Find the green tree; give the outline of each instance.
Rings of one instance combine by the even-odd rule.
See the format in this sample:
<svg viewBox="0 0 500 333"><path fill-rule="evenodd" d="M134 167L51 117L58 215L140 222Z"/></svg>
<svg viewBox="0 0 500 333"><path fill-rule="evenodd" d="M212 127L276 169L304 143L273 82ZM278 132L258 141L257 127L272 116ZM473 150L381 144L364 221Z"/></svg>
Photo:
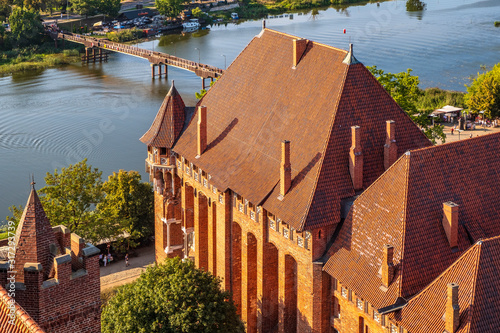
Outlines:
<svg viewBox="0 0 500 333"><path fill-rule="evenodd" d="M179 15L183 8L182 4L186 1L184 0L155 0L155 4L156 8L160 14L165 16L168 17L176 17Z"/></svg>
<svg viewBox="0 0 500 333"><path fill-rule="evenodd" d="M204 14L204 12L198 7L197 7L192 10L192 15L197 18L199 18L203 16Z"/></svg>
<svg viewBox="0 0 500 333"><path fill-rule="evenodd" d="M108 16L114 17L118 16L121 6L120 0L96 0L97 2L97 7L99 12Z"/></svg>
<svg viewBox="0 0 500 333"><path fill-rule="evenodd" d="M8 17L10 16L11 12L11 7L8 0L0 0L0 23L3 22L5 22Z"/></svg>
<svg viewBox="0 0 500 333"><path fill-rule="evenodd" d="M19 223L22 216L23 212L24 209L22 205L17 206L13 205L8 208L12 215L13 216L7 216L6 219L8 221L14 221L16 228Z"/></svg>
<svg viewBox="0 0 500 333"><path fill-rule="evenodd" d="M98 12L98 4L97 0L72 0L71 11L80 15L84 15L86 17L97 14Z"/></svg>
<svg viewBox="0 0 500 333"><path fill-rule="evenodd" d="M446 136L443 131L444 127L441 125L436 125L432 126L432 121L429 117L431 110L417 110L417 102L422 93L418 86L419 84L419 77L411 75L412 70L410 68L405 72L401 72L396 74L390 73L386 73L375 66L366 67L376 78L397 103L424 132L427 137L434 143L436 143L438 139L445 143Z"/></svg>
<svg viewBox="0 0 500 333"><path fill-rule="evenodd" d="M120 170L118 173L114 172L103 185L103 190L106 195L104 199L97 207L97 212L100 218L104 223L102 224L107 231L108 237L112 237L117 239L123 248L137 245L136 240L145 239L154 233L154 197L152 187L149 183L141 182L141 175L136 171L128 171ZM131 235L126 238L123 237L124 233Z"/></svg>
<svg viewBox="0 0 500 333"><path fill-rule="evenodd" d="M467 93L465 96L465 101L471 112L471 113L476 114L481 111L484 111L485 117L492 119L500 116L500 63L493 67L490 71L480 74L473 81L467 88Z"/></svg>
<svg viewBox="0 0 500 333"><path fill-rule="evenodd" d="M97 216L94 211L95 206L102 201L104 196L102 188L101 172L98 169L86 164L87 160L85 158L82 162L62 168L60 172L56 169L53 174L47 173L45 180L47 186L39 190L41 194L40 198L45 211L52 225L64 225L83 238L94 242L102 238L99 232L101 224Z"/></svg>
<svg viewBox="0 0 500 333"><path fill-rule="evenodd" d="M43 26L41 22L39 13L32 9L28 10L24 10L16 6L9 18L11 29L11 35L15 45L21 47L41 43L43 31Z"/></svg>
<svg viewBox="0 0 500 333"><path fill-rule="evenodd" d="M221 290L220 279L205 271L195 268L194 263L189 260L183 261L178 258L167 259L164 264L161 264L147 269L136 282L122 287L103 309L101 319L103 333L148 333L152 332L181 333L195 332L200 333L237 333L245 331L243 324L236 313L236 309L229 292Z"/></svg>

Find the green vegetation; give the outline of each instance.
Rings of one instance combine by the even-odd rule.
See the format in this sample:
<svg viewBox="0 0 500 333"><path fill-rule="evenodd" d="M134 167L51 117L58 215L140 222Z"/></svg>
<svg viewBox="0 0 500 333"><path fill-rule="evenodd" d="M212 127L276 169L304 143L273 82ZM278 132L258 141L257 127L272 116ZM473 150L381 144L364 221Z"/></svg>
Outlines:
<svg viewBox="0 0 500 333"><path fill-rule="evenodd" d="M65 50L61 53L40 53L30 52L26 53L25 50L4 51L0 56L0 74L11 74L16 72L29 71L60 66L61 65L73 63L80 60L79 51L75 49Z"/></svg>
<svg viewBox="0 0 500 333"><path fill-rule="evenodd" d="M153 200L153 194L151 184L140 182L140 175L135 171L128 172L121 170L117 173L113 173L104 184L101 179L102 172L87 165L86 159L76 164L60 170L55 169L54 174L47 173L45 180L47 186L38 191L45 211L52 225L64 225L74 232L88 241L95 243L105 238L116 240L118 248L125 252L129 246L135 247L141 241L147 238L154 233ZM18 224L23 207L10 206L9 210L13 213L12 217L5 218Z"/></svg>
<svg viewBox="0 0 500 333"><path fill-rule="evenodd" d="M182 261L179 257L171 259L167 259L164 264L150 267L133 283L120 287L115 296L111 298L103 308L101 319L102 333L122 333L129 332L142 333L159 332L186 333L190 332L207 333L225 332L232 333L241 333L245 331L243 323L236 313L236 307L233 302L229 291L222 291L219 278L215 277L210 273L196 268L191 260Z"/></svg>
<svg viewBox="0 0 500 333"><path fill-rule="evenodd" d="M408 0L406 4L406 10L410 12L416 11L420 11L425 10L427 4L419 0Z"/></svg>
<svg viewBox="0 0 500 333"><path fill-rule="evenodd" d="M113 17L117 16L119 11L121 7L120 0L72 0L71 10L76 13L80 15L85 15L86 17L100 13L108 15Z"/></svg>
<svg viewBox="0 0 500 333"><path fill-rule="evenodd" d="M461 92L442 90L438 88L427 88L429 89L422 90L416 102L416 106L418 110L422 110L426 112L430 111L431 112L446 105L450 105L463 108L466 108L464 97L465 93Z"/></svg>
<svg viewBox="0 0 500 333"><path fill-rule="evenodd" d="M409 69L405 72L394 74L390 73L386 73L375 66L367 67L373 75L377 78L378 82L382 85L398 104L409 116L424 132L427 137L435 144L439 140L445 142L446 136L443 131L444 127L441 125L436 125L432 126L432 122L428 115L434 110L419 110L417 107L417 103L422 95L422 91L418 88L419 82L418 76L411 75L411 69Z"/></svg>
<svg viewBox="0 0 500 333"><path fill-rule="evenodd" d="M494 24L495 27L500 27L500 21L495 21Z"/></svg>
<svg viewBox="0 0 500 333"><path fill-rule="evenodd" d="M481 111L484 111L484 116L489 119L493 119L500 116L500 63L491 68L491 70L481 74L479 74L467 88L467 93L465 96L465 102L472 114L477 114Z"/></svg>
<svg viewBox="0 0 500 333"><path fill-rule="evenodd" d="M176 17L180 14L183 9L183 3L187 1L185 0L155 0L155 4L156 8L160 14L171 18Z"/></svg>
<svg viewBox="0 0 500 333"><path fill-rule="evenodd" d="M9 18L11 29L10 37L13 45L17 47L24 47L35 44L39 44L42 39L41 36L44 31L43 26L41 22L39 13L33 10L24 10L16 6Z"/></svg>
<svg viewBox="0 0 500 333"><path fill-rule="evenodd" d="M110 32L106 34L106 37L110 40L114 42L125 42L137 40L143 37L143 31L139 29L134 28L132 29L128 29L117 32Z"/></svg>

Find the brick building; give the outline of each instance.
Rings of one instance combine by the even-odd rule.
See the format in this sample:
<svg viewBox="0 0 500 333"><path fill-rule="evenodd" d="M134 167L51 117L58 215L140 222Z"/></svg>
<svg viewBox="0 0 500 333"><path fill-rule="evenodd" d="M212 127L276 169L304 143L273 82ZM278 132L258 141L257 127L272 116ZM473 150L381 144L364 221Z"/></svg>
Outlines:
<svg viewBox="0 0 500 333"><path fill-rule="evenodd" d="M500 133L427 148L408 151L362 194L357 198L325 258L324 270L331 276L331 324L339 332L443 333L470 332L492 333L500 331L500 299L499 295L500 275L499 255L500 251L500 214L498 192L500 185L500 157L497 152L500 148Z"/></svg>
<svg viewBox="0 0 500 333"><path fill-rule="evenodd" d="M354 199L409 149L428 147L432 145L370 73L354 56L352 48L349 52L264 28L247 46L202 100L196 108L186 108L173 84L151 127L140 140L148 146L146 167L154 184L155 198L155 241L157 262L172 256L192 257L197 265L221 277L224 288L232 291L234 300L249 332L329 332L333 330L331 320L331 276L322 268L326 260L325 254L338 233Z"/></svg>
<svg viewBox="0 0 500 333"><path fill-rule="evenodd" d="M100 278L98 257L99 249L84 242L82 238L72 233L64 226L51 227L35 190L33 187L15 235L15 262L13 266L7 261L0 262L0 285L7 288L0 287L0 327L7 330L1 332L72 332L93 333L100 332ZM13 298L18 314L15 327L8 322L8 306ZM11 278L15 273L15 283Z"/></svg>

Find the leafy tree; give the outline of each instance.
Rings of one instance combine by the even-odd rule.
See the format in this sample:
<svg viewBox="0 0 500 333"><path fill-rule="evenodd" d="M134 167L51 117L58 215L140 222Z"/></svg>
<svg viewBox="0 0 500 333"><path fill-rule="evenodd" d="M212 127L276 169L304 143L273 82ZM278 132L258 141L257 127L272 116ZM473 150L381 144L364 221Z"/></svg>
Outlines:
<svg viewBox="0 0 500 333"><path fill-rule="evenodd" d="M71 11L76 13L80 15L85 15L85 17L89 17L88 16L97 14L98 10L97 4L98 6L97 0L72 0ZM101 0L104 1L106 0Z"/></svg>
<svg viewBox="0 0 500 333"><path fill-rule="evenodd" d="M7 216L6 219L8 221L14 221L16 228L19 223L22 216L23 212L24 209L22 205L17 206L13 205L8 208L9 210L12 214L12 216Z"/></svg>
<svg viewBox="0 0 500 333"><path fill-rule="evenodd" d="M156 8L160 14L165 16L168 17L176 17L179 15L183 8L182 4L186 1L184 0L155 0L155 4Z"/></svg>
<svg viewBox="0 0 500 333"><path fill-rule="evenodd" d="M96 0L97 2L97 7L99 12L101 13L109 16L114 17L118 16L121 6L120 0Z"/></svg>
<svg viewBox="0 0 500 333"><path fill-rule="evenodd" d="M6 21L6 19L10 16L11 12L11 7L8 0L0 0L0 23ZM1 36L1 32L0 34Z"/></svg>
<svg viewBox="0 0 500 333"><path fill-rule="evenodd" d="M236 308L228 291L222 291L220 285L220 279L207 272L195 268L194 263L189 260L183 261L178 258L168 259L162 264L148 268L136 282L121 287L115 296L109 300L102 313L101 320L103 333L123 333L127 332L142 333L156 332L175 333L191 332L206 333L237 333L245 331L243 324L236 313Z"/></svg>
<svg viewBox="0 0 500 333"><path fill-rule="evenodd" d="M205 96L208 91L205 89L201 89L200 92L195 92L195 95L196 99L200 100ZM217 78L214 82L213 80L210 84L210 87L212 87L215 83L217 80Z"/></svg>
<svg viewBox="0 0 500 333"><path fill-rule="evenodd" d="M425 10L426 7L426 3L425 3L420 0L408 0L406 4L406 10L410 12L415 11L420 11Z"/></svg>
<svg viewBox="0 0 500 333"><path fill-rule="evenodd" d="M43 31L43 26L41 22L39 13L32 9L28 10L24 10L16 6L9 18L11 29L11 35L15 44L21 47L41 43Z"/></svg>
<svg viewBox="0 0 500 333"><path fill-rule="evenodd" d="M197 18L199 18L203 16L204 14L204 12L198 7L197 7L192 10L192 15Z"/></svg>
<svg viewBox="0 0 500 333"><path fill-rule="evenodd" d="M467 93L465 96L465 101L471 112L471 113L476 114L481 111L484 111L485 117L492 119L500 116L500 64L496 64L490 71L478 75L476 79L474 79L470 86L467 86Z"/></svg>
<svg viewBox="0 0 500 333"><path fill-rule="evenodd" d="M367 69L375 76L378 81L392 97L396 102L410 117L424 132L427 137L435 144L438 139L445 143L446 136L443 131L444 127L441 125L436 125L432 126L432 121L428 118L432 110L417 110L417 102L422 93L422 91L418 88L419 80L418 76L411 75L412 70L410 68L405 72L401 72L396 74L386 73L375 66L367 67Z"/></svg>
<svg viewBox="0 0 500 333"><path fill-rule="evenodd" d="M66 168L61 168L60 172L56 169L53 174L47 173L45 180L47 186L40 190L41 195L40 197L46 213L52 225L64 225L80 236L88 240L96 241L102 238L99 232L101 224L97 216L94 211L95 206L103 200L102 182L101 178L102 172L86 163L86 158L82 161Z"/></svg>
<svg viewBox="0 0 500 333"><path fill-rule="evenodd" d="M149 183L141 182L141 175L136 171L128 171L120 170L118 173L114 172L103 185L103 189L106 195L105 199L97 206L97 211L100 219L105 222L103 225L108 237L115 237L124 247L137 246L136 240L145 239L154 233L154 199L152 187ZM126 240L123 236L124 232L130 235Z"/></svg>

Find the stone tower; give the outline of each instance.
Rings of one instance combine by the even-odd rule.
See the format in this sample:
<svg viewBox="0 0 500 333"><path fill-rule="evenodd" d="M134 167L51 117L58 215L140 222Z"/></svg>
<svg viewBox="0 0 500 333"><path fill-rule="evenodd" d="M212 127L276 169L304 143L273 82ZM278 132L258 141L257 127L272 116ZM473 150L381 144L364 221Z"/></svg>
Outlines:
<svg viewBox="0 0 500 333"><path fill-rule="evenodd" d="M176 176L175 159L172 154L172 149L189 119L186 115L192 108L187 109L172 80L172 85L161 106L150 128L139 140L148 146L148 156L146 160L146 170L149 174L154 187L155 215L155 254L157 262L161 262L167 257L183 256L184 242L184 234L193 231L182 228L181 223L182 218L180 200L180 178Z"/></svg>

